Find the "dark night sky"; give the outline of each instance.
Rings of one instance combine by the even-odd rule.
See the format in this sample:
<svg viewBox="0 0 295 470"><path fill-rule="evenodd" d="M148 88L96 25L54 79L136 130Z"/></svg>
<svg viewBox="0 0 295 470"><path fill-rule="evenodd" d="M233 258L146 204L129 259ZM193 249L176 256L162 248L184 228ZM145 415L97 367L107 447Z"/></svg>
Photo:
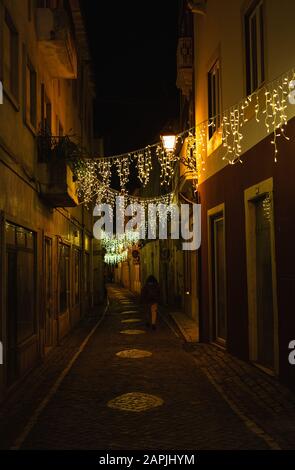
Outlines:
<svg viewBox="0 0 295 470"><path fill-rule="evenodd" d="M105 139L105 154L126 152L158 141L161 130L169 120L178 117L178 93L176 87L176 57L178 14L178 0L150 0L143 2L136 0L80 0L84 13L96 80L97 97L96 110L96 132Z"/></svg>

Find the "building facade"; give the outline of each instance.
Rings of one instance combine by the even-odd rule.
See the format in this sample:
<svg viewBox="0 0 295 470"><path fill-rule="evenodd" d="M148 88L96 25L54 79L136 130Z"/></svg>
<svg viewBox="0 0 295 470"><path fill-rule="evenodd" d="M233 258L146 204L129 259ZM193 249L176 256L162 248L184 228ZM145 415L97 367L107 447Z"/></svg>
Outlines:
<svg viewBox="0 0 295 470"><path fill-rule="evenodd" d="M198 124L207 121L212 124L206 131L204 161L203 169L199 173L198 192L202 210L201 278L199 284L201 301L200 322L201 340L214 342L240 358L250 361L265 371L294 386L295 382L295 371L288 361L288 344L295 336L294 306L295 300L295 253L291 245L294 228L294 206L295 196L293 180L294 166L295 107L286 102L286 132L290 140L285 140L282 135L277 141L278 155L274 151L274 134L256 119L259 109L265 106L265 85L272 94L276 87L281 91L282 77L292 77L295 56L287 51L295 39L293 19L295 12L295 4L286 0L279 2L272 0L209 0L198 2L188 2L194 18L194 62L195 112L196 129ZM243 118L241 164L229 165L224 156L220 129L224 110L235 109L235 105L249 95L253 98L245 101L246 109L240 108L247 118ZM266 111L263 120L273 116L272 111L276 105L269 104L270 114Z"/></svg>
<svg viewBox="0 0 295 470"><path fill-rule="evenodd" d="M92 135L92 103L94 95L86 36L78 0L26 0L20 1L0 0L0 79L3 85L3 102L0 106L0 183L1 279L0 283L1 339L3 346L3 365L0 369L0 394L2 398L47 354L91 308L93 301L92 251L92 213L78 202L72 169L65 157L77 147L69 136L79 137L79 147L91 151Z"/></svg>
<svg viewBox="0 0 295 470"><path fill-rule="evenodd" d="M177 79L176 84L180 94L179 131L182 132L195 127L195 100L194 77L194 20L193 15L188 6L187 2L180 1L178 34L179 34L177 50ZM172 261L174 267L175 279L176 298L180 300L180 307L184 313L196 323L197 331L199 331L199 317L200 311L199 288L199 271L200 259L198 251L182 251L180 243L174 243L174 247ZM181 163L176 170L174 185L174 190L176 194L178 204L187 204L191 205L198 202L198 194L195 190L197 179L197 174L193 172L184 164L187 144L187 138L180 150Z"/></svg>

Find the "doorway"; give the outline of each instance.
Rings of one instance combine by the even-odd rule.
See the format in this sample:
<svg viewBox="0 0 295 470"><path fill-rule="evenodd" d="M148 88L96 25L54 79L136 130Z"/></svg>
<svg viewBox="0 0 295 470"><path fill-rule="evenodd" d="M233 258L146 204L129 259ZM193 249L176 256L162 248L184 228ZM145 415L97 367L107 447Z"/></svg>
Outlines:
<svg viewBox="0 0 295 470"><path fill-rule="evenodd" d="M58 278L59 282L58 303L58 338L60 339L69 331L70 327L70 247L63 243L59 243L58 250Z"/></svg>
<svg viewBox="0 0 295 470"><path fill-rule="evenodd" d="M52 273L52 240L49 238L45 238L44 247L44 280L45 284L44 288L45 306L45 351L53 346L53 296Z"/></svg>
<svg viewBox="0 0 295 470"><path fill-rule="evenodd" d="M249 338L250 360L269 373L278 373L278 327L276 293L275 247L274 236L273 201L272 178L250 188L245 191L246 238L247 246L247 268L248 290L249 330Z"/></svg>
<svg viewBox="0 0 295 470"><path fill-rule="evenodd" d="M224 205L221 205L208 211L209 255L209 282L211 321L211 336L212 340L226 347L227 335L227 320L226 289L226 263L225 240L225 228Z"/></svg>

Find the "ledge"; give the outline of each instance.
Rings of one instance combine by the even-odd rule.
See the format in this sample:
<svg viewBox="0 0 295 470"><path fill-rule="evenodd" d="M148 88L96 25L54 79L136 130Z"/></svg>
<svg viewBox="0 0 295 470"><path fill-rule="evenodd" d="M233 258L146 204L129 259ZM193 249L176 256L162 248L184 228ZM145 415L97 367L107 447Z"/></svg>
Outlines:
<svg viewBox="0 0 295 470"><path fill-rule="evenodd" d="M199 329L196 321L193 320L183 313L181 312L170 312L169 314L171 318L175 323L182 334L186 342L192 343L194 342L198 342L199 340Z"/></svg>

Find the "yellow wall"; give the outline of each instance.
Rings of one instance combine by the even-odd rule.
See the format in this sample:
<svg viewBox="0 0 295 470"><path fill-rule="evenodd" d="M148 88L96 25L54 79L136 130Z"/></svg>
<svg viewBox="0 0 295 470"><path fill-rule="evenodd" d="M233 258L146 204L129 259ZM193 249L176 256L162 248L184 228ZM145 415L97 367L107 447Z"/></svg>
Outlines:
<svg viewBox="0 0 295 470"><path fill-rule="evenodd" d="M82 70L84 74L84 86L81 90L80 103L84 103L83 110L78 108L73 99L73 80L60 79L60 93L58 93L58 81L52 77L51 70L46 69L42 56L39 51L35 25L35 10L32 11L32 21L28 19L27 0L0 0L0 31L3 31L4 13L6 7L18 32L19 56L19 98L17 103L11 100L6 92L6 84L4 80L4 103L0 106L0 229L3 234L5 220L35 231L37 239L36 257L37 261L37 310L36 315L37 333L34 347L25 351L23 357L31 364L43 355L43 344L44 334L42 320L44 313L42 309L43 267L43 244L45 235L53 240L53 259L52 264L54 288L54 305L53 312L54 318L59 320L59 335L65 334L80 316L87 311L91 300L86 292L86 249L91 259L88 269L92 270L92 213L82 206L71 208L52 208L40 195L40 185L45 182L40 179L36 137L41 119L41 83L45 83L46 93L52 104L52 130L53 136L57 131L55 126L57 114L61 122L65 133L85 135L86 129L82 128L81 122L85 122L85 113L91 113L93 97L89 66L83 65L82 58L79 56L78 89ZM58 318L57 311L58 241L65 241L70 247L70 278L71 300L73 296L73 247L78 245L81 250L81 301L78 312L74 305L71 320ZM24 98L23 67L24 63L23 44L37 73L37 129L29 128L24 119ZM6 287L5 244L1 235L0 251L2 264L0 289L2 302L0 306L1 311L0 338L5 344L6 318L5 292ZM3 51L7 45L0 34L0 79L3 80ZM0 393L5 388L4 367L0 369ZM84 146L91 148L91 140L84 138Z"/></svg>
<svg viewBox="0 0 295 470"><path fill-rule="evenodd" d="M243 16L251 4L250 0L208 0L206 6L206 15L194 15L195 47L195 97L196 125L208 119L207 90L207 74L214 62L219 56L221 65L221 89L222 109L226 110L240 101L246 95L245 72L245 53L243 23ZM295 2L287 0L278 1L274 0L265 0L265 49L266 83L274 80L283 73L294 67L294 55L291 50L295 40L294 16L295 12ZM243 130L244 138L242 142L243 153L253 146L267 135L265 127L256 123L253 112L253 117L245 126ZM212 154L208 155L206 159L205 171L200 173L200 183L225 166L226 162L222 160L221 155L218 150ZM295 107L288 105L288 118L295 116Z"/></svg>

